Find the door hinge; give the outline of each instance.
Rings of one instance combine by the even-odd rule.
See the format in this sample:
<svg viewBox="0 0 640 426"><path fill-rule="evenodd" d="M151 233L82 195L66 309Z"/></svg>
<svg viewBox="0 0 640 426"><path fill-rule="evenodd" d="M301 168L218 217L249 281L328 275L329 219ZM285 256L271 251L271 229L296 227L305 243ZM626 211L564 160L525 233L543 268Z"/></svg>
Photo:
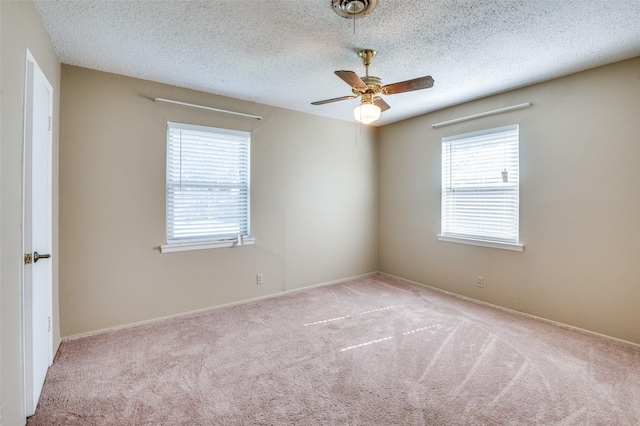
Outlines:
<svg viewBox="0 0 640 426"><path fill-rule="evenodd" d="M32 254L30 253L28 253L24 255L24 263L25 265L30 264L32 264Z"/></svg>
<svg viewBox="0 0 640 426"><path fill-rule="evenodd" d="M51 331L51 317L46 318L48 319L48 330L46 331Z"/></svg>
<svg viewBox="0 0 640 426"><path fill-rule="evenodd" d="M48 118L48 130L51 131L52 129L52 118L50 115Z"/></svg>

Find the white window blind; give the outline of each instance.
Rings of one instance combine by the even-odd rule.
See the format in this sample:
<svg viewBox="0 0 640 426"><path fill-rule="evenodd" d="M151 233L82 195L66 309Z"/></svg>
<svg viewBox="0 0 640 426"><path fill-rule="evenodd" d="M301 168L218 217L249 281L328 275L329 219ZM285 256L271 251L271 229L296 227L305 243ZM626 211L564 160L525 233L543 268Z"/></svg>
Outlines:
<svg viewBox="0 0 640 426"><path fill-rule="evenodd" d="M170 122L168 124L167 161L167 244L236 238L240 235L249 235L249 177L250 134L245 132Z"/></svg>
<svg viewBox="0 0 640 426"><path fill-rule="evenodd" d="M478 132L443 138L442 151L442 225L441 236L502 243L518 243L519 235L519 130L517 124Z"/></svg>

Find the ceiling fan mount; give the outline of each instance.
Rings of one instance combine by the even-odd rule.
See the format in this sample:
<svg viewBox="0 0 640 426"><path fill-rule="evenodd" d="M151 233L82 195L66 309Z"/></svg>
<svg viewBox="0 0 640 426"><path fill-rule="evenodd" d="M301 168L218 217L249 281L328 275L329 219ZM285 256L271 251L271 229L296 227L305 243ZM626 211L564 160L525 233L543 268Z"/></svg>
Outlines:
<svg viewBox="0 0 640 426"><path fill-rule="evenodd" d="M358 52L358 55L361 59L364 66L366 67L370 66L373 59L377 53L376 51L368 49L365 49Z"/></svg>
<svg viewBox="0 0 640 426"><path fill-rule="evenodd" d="M378 95L390 95L429 88L433 86L434 81L431 76L426 76L387 85L383 85L382 80L378 77L369 75L369 67L377 52L370 49L365 49L358 52L358 56L360 57L365 68L365 76L360 77L355 72L342 70L334 72L338 77L351 86L353 95L313 102L312 105L321 105L338 101L361 98L360 106L353 112L357 120L367 123L374 121L379 118L380 112L385 111L391 107ZM362 113L362 108L364 105L371 106L375 105L376 108L367 107L369 112L374 115L363 119L357 115Z"/></svg>

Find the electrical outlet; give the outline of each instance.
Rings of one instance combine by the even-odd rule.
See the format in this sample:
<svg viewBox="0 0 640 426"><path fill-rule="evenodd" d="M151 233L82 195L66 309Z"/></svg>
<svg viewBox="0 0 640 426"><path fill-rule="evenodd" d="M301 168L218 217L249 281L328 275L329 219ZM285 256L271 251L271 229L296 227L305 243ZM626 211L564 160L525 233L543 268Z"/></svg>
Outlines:
<svg viewBox="0 0 640 426"><path fill-rule="evenodd" d="M263 283L263 274L257 274L256 277L256 285L262 285Z"/></svg>
<svg viewBox="0 0 640 426"><path fill-rule="evenodd" d="M484 287L484 280L482 276L477 276L476 279L476 283L477 287Z"/></svg>

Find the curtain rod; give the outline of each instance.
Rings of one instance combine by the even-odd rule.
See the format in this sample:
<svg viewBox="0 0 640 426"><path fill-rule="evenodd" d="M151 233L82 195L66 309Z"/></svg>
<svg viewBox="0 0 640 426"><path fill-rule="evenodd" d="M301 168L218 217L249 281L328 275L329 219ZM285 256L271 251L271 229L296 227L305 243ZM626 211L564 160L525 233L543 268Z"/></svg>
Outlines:
<svg viewBox="0 0 640 426"><path fill-rule="evenodd" d="M432 128L436 128L441 127L448 125L466 121L487 116L510 111L526 108L532 106L532 102L524 103L512 106L502 108L486 112L476 114L455 119L438 123L432 125Z"/></svg>
<svg viewBox="0 0 640 426"><path fill-rule="evenodd" d="M263 118L260 116L252 115L243 113L226 110L205 106L188 103L181 102L162 98L155 98L153 102L161 102L168 103L196 108L217 112L235 115L260 120Z"/></svg>

